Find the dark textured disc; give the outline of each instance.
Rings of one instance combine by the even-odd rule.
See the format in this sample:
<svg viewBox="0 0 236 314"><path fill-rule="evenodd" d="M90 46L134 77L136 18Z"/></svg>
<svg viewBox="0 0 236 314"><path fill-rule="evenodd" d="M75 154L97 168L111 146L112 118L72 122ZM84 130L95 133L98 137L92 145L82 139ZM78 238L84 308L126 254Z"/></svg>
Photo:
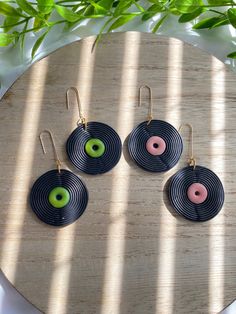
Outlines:
<svg viewBox="0 0 236 314"><path fill-rule="evenodd" d="M162 172L167 171L176 165L182 153L183 147L182 139L179 133L172 125L167 122L160 120L152 120L149 125L146 121L140 124L135 128L134 128L129 137L128 144L128 149L130 154L133 159L139 166L148 171L155 172ZM156 136L157 136L164 140L166 147L164 152L160 155L153 155L147 150L146 146L147 142L150 138Z"/></svg>
<svg viewBox="0 0 236 314"><path fill-rule="evenodd" d="M220 180L216 174L208 168L197 166L194 168L189 166L180 170L175 174L171 177L169 185L169 199L174 209L181 215L190 220L197 221L206 221L213 218L218 214L222 207L224 202L224 191L223 186ZM205 187L207 191L207 197L202 203L198 204L194 203L190 200L188 195L188 191L191 185L196 184L200 184L199 183Z"/></svg>
<svg viewBox="0 0 236 314"><path fill-rule="evenodd" d="M30 203L33 210L40 220L50 225L58 226L62 226L70 224L77 220L81 216L85 210L88 202L88 193L87 189L85 185L80 178L71 172L67 170L61 169L60 173L56 170L52 170L45 173L37 179L33 186L31 190L30 197ZM65 207L59 208L54 207L49 201L49 195L51 191L57 187L61 187L65 189L69 192L69 200Z"/></svg>
<svg viewBox="0 0 236 314"><path fill-rule="evenodd" d="M88 174L101 174L107 172L113 168L118 162L120 158L121 154L122 147L120 138L114 129L107 125L99 122L87 122L87 128L85 129L83 125L79 125L72 133L69 137L66 144L66 150L69 158L75 167L79 170ZM98 139L103 142L105 146L105 150L101 157L92 157L87 154L85 150L85 146L88 141L93 138Z"/></svg>

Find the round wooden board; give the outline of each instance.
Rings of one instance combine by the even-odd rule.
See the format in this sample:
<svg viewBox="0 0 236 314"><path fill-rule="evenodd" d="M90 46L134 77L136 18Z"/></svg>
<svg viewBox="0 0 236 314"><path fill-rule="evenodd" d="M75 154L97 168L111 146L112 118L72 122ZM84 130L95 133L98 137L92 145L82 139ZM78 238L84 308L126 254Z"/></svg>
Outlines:
<svg viewBox="0 0 236 314"><path fill-rule="evenodd" d="M0 257L2 270L19 291L46 314L117 314L214 313L219 311L236 297L236 213L235 209L236 141L235 137L236 119L235 75L217 60L198 49L174 39L169 39L149 34L132 32L104 35L95 51L90 54L95 38L90 37L62 48L33 66L15 83L0 103L0 144L1 150L0 219ZM91 121L99 121L109 124L118 132L124 144L122 157L118 165L109 173L97 176L81 175L89 189L90 199L86 212L76 223L61 229L51 227L40 222L30 209L28 198L32 184L43 173L55 167L50 142L46 139L47 155L43 154L38 138L40 131L50 129L54 134L59 154L66 168L78 173L70 164L65 152L65 141L76 126L78 115L76 104L67 112L65 98L66 89L71 86L79 88L84 115ZM183 130L184 152L178 165L168 173L154 174L141 170L131 161L127 151L127 138L132 128L147 118L148 98L145 91L142 107L138 107L138 87L145 83L153 88L154 118L168 121L177 128L183 123L192 123L194 130L194 149L198 164L210 168L220 177L224 185L226 195L224 207L217 217L207 223L193 223L180 217L170 208L166 194L165 184L170 176L186 164L188 153L189 133L188 129Z"/></svg>

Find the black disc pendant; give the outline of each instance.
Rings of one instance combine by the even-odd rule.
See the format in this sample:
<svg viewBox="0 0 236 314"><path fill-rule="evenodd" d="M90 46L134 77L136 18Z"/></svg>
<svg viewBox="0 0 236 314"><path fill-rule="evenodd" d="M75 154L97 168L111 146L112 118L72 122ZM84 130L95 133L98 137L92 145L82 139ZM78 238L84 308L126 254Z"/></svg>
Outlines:
<svg viewBox="0 0 236 314"><path fill-rule="evenodd" d="M122 146L121 141L119 136L114 129L107 125L103 123L97 122L88 122L86 129L83 125L79 125L72 133L69 137L66 144L66 150L69 158L73 165L79 170L85 173L90 174L100 174L105 173L111 170L118 162L121 156Z"/></svg>
<svg viewBox="0 0 236 314"><path fill-rule="evenodd" d="M40 220L50 225L57 226L63 226L71 224L79 218L85 211L88 201L88 192L86 187L80 178L73 173L67 170L61 169L59 174L58 170L52 170L45 173L36 180L31 190L30 197L30 203L33 210Z"/></svg>
<svg viewBox="0 0 236 314"><path fill-rule="evenodd" d="M216 216L222 208L224 201L224 188L219 178L214 172L207 168L200 166L192 167L191 165L180 170L171 177L169 184L169 199L174 209L181 215L190 220L197 221L206 221Z"/></svg>
<svg viewBox="0 0 236 314"><path fill-rule="evenodd" d="M150 124L146 121L140 124L135 128L134 128L129 137L128 144L128 149L130 154L133 159L139 166L148 171L153 172L162 172L167 171L176 165L182 153L183 147L182 139L179 133L172 125L167 122L160 120L151 120Z"/></svg>

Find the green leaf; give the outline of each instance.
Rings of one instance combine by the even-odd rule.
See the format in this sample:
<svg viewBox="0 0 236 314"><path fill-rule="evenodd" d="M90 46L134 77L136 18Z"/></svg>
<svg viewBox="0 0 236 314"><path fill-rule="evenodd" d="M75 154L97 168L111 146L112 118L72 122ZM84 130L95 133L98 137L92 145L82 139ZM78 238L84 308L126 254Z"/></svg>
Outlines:
<svg viewBox="0 0 236 314"><path fill-rule="evenodd" d="M14 16L14 17L18 16L22 16L17 10L8 4L1 1L0 2L0 14L7 16Z"/></svg>
<svg viewBox="0 0 236 314"><path fill-rule="evenodd" d="M106 16L103 14L95 14L91 15L87 15L86 17L84 16L81 17L81 19L86 19L84 18L93 19L103 18Z"/></svg>
<svg viewBox="0 0 236 314"><path fill-rule="evenodd" d="M156 4L164 4L168 1L164 0L148 0L148 2ZM170 2L174 1L172 0L170 1L168 2Z"/></svg>
<svg viewBox="0 0 236 314"><path fill-rule="evenodd" d="M114 1L113 3L113 7L116 8L118 6L119 2L120 1Z"/></svg>
<svg viewBox="0 0 236 314"><path fill-rule="evenodd" d="M221 27L219 26L229 25L230 23L229 19L227 18L222 18L222 20L213 25L212 28Z"/></svg>
<svg viewBox="0 0 236 314"><path fill-rule="evenodd" d="M16 46L18 42L20 37L20 33L18 31L14 31L12 32L14 33L10 34L14 36L13 45L14 48Z"/></svg>
<svg viewBox="0 0 236 314"><path fill-rule="evenodd" d="M23 29L23 33L21 37L20 44L20 46L23 52L24 48L25 36L26 33L25 33L28 27L28 22L30 21L27 20Z"/></svg>
<svg viewBox="0 0 236 314"><path fill-rule="evenodd" d="M77 13L78 14L80 12L84 12L86 8L83 4L82 6L80 2L79 4L73 6L72 11Z"/></svg>
<svg viewBox="0 0 236 314"><path fill-rule="evenodd" d="M42 28L43 25L45 25L45 20L42 19L38 17L35 17L34 20L33 28L40 28L38 29Z"/></svg>
<svg viewBox="0 0 236 314"><path fill-rule="evenodd" d="M136 15L131 14L129 15L125 15L120 17L112 24L108 30L108 32L109 32L120 27L125 24L132 20Z"/></svg>
<svg viewBox="0 0 236 314"><path fill-rule="evenodd" d="M234 52L233 52L227 55L228 58L231 58L236 59L236 51Z"/></svg>
<svg viewBox="0 0 236 314"><path fill-rule="evenodd" d="M159 28L163 23L166 18L167 18L168 14L167 14L163 16L156 24L152 30L152 33L156 33Z"/></svg>
<svg viewBox="0 0 236 314"><path fill-rule="evenodd" d="M143 21L145 21L151 18L157 14L158 13L165 11L165 9L162 5L158 4L154 4L150 7L149 7L143 15L142 18Z"/></svg>
<svg viewBox="0 0 236 314"><path fill-rule="evenodd" d="M103 9L109 10L111 9L113 4L113 0L101 0L96 3L99 5L99 6L105 8Z"/></svg>
<svg viewBox="0 0 236 314"><path fill-rule="evenodd" d="M84 14L84 16L93 15L95 14L95 8L91 5L90 5L85 9Z"/></svg>
<svg viewBox="0 0 236 314"><path fill-rule="evenodd" d="M173 7L169 9L170 13L174 15L179 16L181 15L181 12L179 11L174 7Z"/></svg>
<svg viewBox="0 0 236 314"><path fill-rule="evenodd" d="M6 17L3 24L4 28L4 32L8 32L14 25L15 24L19 21L20 17L21 16L6 16Z"/></svg>
<svg viewBox="0 0 236 314"><path fill-rule="evenodd" d="M145 12L146 10L140 5L135 1L134 4L140 11L141 12Z"/></svg>
<svg viewBox="0 0 236 314"><path fill-rule="evenodd" d="M20 8L30 16L37 16L38 12L25 0L16 0L16 1Z"/></svg>
<svg viewBox="0 0 236 314"><path fill-rule="evenodd" d="M81 3L73 5L72 10L73 12L77 12L83 10L85 10L88 5L89 4L82 4Z"/></svg>
<svg viewBox="0 0 236 314"><path fill-rule="evenodd" d="M14 34L0 33L0 46L2 47L7 46L13 42L15 38L15 35Z"/></svg>
<svg viewBox="0 0 236 314"><path fill-rule="evenodd" d="M120 16L123 12L124 12L132 5L132 1L128 0L129 1L125 0L121 0L117 6L113 14L115 18L116 17Z"/></svg>
<svg viewBox="0 0 236 314"><path fill-rule="evenodd" d="M228 17L231 24L231 26L232 24L235 29L236 27L236 9L234 8L230 8L227 12Z"/></svg>
<svg viewBox="0 0 236 314"><path fill-rule="evenodd" d="M211 5L220 6L218 5L229 4L233 4L233 1L227 0L208 0L208 4Z"/></svg>
<svg viewBox="0 0 236 314"><path fill-rule="evenodd" d="M38 8L41 13L47 14L51 13L52 10L54 5L54 1L52 0L37 0L38 4Z"/></svg>
<svg viewBox="0 0 236 314"><path fill-rule="evenodd" d="M41 45L46 35L48 34L49 30L49 29L41 35L37 40L34 45L32 49L31 55L32 59L33 59L37 51Z"/></svg>
<svg viewBox="0 0 236 314"><path fill-rule="evenodd" d="M55 5L56 10L60 16L64 18L66 20L70 22L74 22L80 19L80 16L72 11L68 9L65 7L59 5Z"/></svg>
<svg viewBox="0 0 236 314"><path fill-rule="evenodd" d="M105 8L101 6L97 3L91 0L89 1L91 4L95 9L95 14L105 14L107 13L107 9L105 9Z"/></svg>
<svg viewBox="0 0 236 314"><path fill-rule="evenodd" d="M175 4L176 9L182 13L191 13L195 11L199 6L203 4L202 1L203 0L175 0L174 4Z"/></svg>
<svg viewBox="0 0 236 314"><path fill-rule="evenodd" d="M168 9L171 14L178 16L182 14L179 10L178 12L178 10L175 6L174 1L176 0L171 0L169 4L169 5Z"/></svg>
<svg viewBox="0 0 236 314"><path fill-rule="evenodd" d="M96 38L96 39L93 45L92 52L94 49L97 45L100 40L101 37L103 32L112 20L114 20L113 16L112 18L111 18L105 22L103 26L101 28L97 37Z"/></svg>
<svg viewBox="0 0 236 314"><path fill-rule="evenodd" d="M222 21L222 17L213 17L211 18L207 18L202 20L193 26L193 29L203 29L210 28L214 27L214 25Z"/></svg>
<svg viewBox="0 0 236 314"><path fill-rule="evenodd" d="M203 8L198 8L198 9L191 13L186 13L181 15L178 21L180 23L185 23L191 21L196 18L204 12L206 10Z"/></svg>

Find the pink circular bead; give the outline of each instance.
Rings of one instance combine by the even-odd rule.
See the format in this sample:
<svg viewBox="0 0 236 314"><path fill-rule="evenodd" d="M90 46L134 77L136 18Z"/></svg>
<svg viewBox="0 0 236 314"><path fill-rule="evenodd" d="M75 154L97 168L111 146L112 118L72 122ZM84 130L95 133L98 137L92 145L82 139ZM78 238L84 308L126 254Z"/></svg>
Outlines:
<svg viewBox="0 0 236 314"><path fill-rule="evenodd" d="M206 199L208 194L206 187L200 183L193 183L193 184L189 186L187 193L189 200L195 204L199 204L203 203Z"/></svg>
<svg viewBox="0 0 236 314"><path fill-rule="evenodd" d="M160 137L156 136L151 136L146 143L146 148L149 153L153 155L159 155L163 154L166 148L166 144L164 140Z"/></svg>

